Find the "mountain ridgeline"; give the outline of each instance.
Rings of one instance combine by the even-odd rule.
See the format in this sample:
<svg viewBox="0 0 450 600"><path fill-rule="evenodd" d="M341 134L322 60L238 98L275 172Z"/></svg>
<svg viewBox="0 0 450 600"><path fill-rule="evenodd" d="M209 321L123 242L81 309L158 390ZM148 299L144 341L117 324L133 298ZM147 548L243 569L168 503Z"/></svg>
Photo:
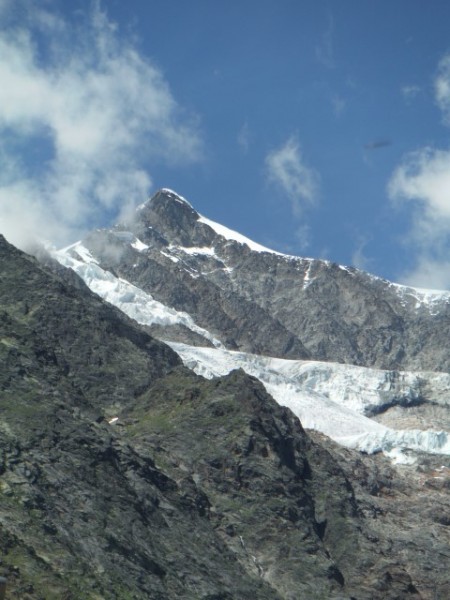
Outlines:
<svg viewBox="0 0 450 600"><path fill-rule="evenodd" d="M92 232L83 242L101 266L141 288L163 303L191 315L197 324L213 333L230 349L281 357L332 361L385 369L450 371L450 358L447 343L450 333L450 295L430 297L417 290L396 285L353 268L344 267L328 261L293 257L259 249L255 251L244 242L235 239L196 212L191 205L169 190L162 190L137 211L135 220L125 226ZM142 249L129 244L125 232L135 235L146 247Z"/></svg>
<svg viewBox="0 0 450 600"><path fill-rule="evenodd" d="M183 198L164 189L138 210L132 223L90 233L82 243L66 249L58 259L79 265L88 284L92 279L119 295L122 307L131 304L145 316L149 306L160 318L141 325L92 292L76 275L42 252L38 260L14 248L0 235L0 574L8 577L7 597L29 600L303 600L431 600L449 597L450 539L450 456L423 455L419 468L396 467L381 453L369 455L339 446L319 433L305 430L295 414L273 400L260 381L240 370L207 380L187 368L169 346L155 338L287 358L316 359L371 366L449 371L449 356L444 342L449 322L447 296L431 297L325 261L289 257L268 251L200 216Z"/></svg>

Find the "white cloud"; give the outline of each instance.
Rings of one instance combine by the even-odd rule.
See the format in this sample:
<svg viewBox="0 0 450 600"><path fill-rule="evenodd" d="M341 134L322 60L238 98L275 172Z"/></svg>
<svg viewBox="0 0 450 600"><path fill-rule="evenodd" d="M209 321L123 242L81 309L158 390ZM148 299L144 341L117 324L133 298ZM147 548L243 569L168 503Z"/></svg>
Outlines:
<svg viewBox="0 0 450 600"><path fill-rule="evenodd" d="M450 279L450 261L441 256L436 257L420 255L414 269L404 274L403 283L410 286L435 290L446 290L450 289L449 285Z"/></svg>
<svg viewBox="0 0 450 600"><path fill-rule="evenodd" d="M443 113L444 121L447 125L450 125L450 54L448 54L442 58L438 66L438 72L434 82L436 102Z"/></svg>
<svg viewBox="0 0 450 600"><path fill-rule="evenodd" d="M448 253L450 238L450 151L426 148L405 156L403 163L393 173L388 189L390 196L397 204L407 205L410 210L412 224L406 240L413 249L417 263L413 269L403 274L403 281L411 285L435 288L450 288L450 272L448 258Z"/></svg>
<svg viewBox="0 0 450 600"><path fill-rule="evenodd" d="M356 246L351 258L351 264L357 268L363 270L369 270L373 260L365 255L365 248L369 241L367 237L363 236L359 236Z"/></svg>
<svg viewBox="0 0 450 600"><path fill-rule="evenodd" d="M328 16L328 24L326 29L321 38L320 43L316 47L316 56L318 60L321 64L327 68L332 69L335 67L334 52L334 45L333 41L334 35L334 18L330 13Z"/></svg>
<svg viewBox="0 0 450 600"><path fill-rule="evenodd" d="M448 258L450 239L450 150L426 147L407 155L394 172L388 186L389 197L398 205L406 206L409 210L411 221L411 226L405 241L410 245L415 261L413 268L403 274L402 281L420 287L443 288L450 289L450 263ZM435 99L443 114L445 124L450 125L450 53L440 61L435 82Z"/></svg>
<svg viewBox="0 0 450 600"><path fill-rule="evenodd" d="M395 171L389 185L390 196L395 199L414 203L415 208L420 211L421 218L432 224L433 229L440 226L446 229L450 218L450 151L426 148L412 153L405 157L403 162Z"/></svg>
<svg viewBox="0 0 450 600"><path fill-rule="evenodd" d="M284 194L290 199L294 216L299 217L303 212L305 208L315 206L318 198L319 184L319 175L315 170L305 164L302 155L298 140L294 137L290 137L283 146L272 151L266 157L266 164L267 176L270 182L279 187Z"/></svg>
<svg viewBox="0 0 450 600"><path fill-rule="evenodd" d="M67 236L96 225L105 211L120 218L131 207L145 198L151 186L149 167L156 160L172 164L200 160L201 142L196 124L183 115L160 71L147 59L141 56L131 42L121 36L96 1L89 14L72 23L65 22L59 15L38 8L26 0L2 4L2 16L9 25L0 32L0 149L4 166L0 175L0 231L14 242L24 246L28 235L27 229L60 242ZM29 154L32 148L42 149L42 159L31 163ZM19 5L21 20L17 23L13 17Z"/></svg>
<svg viewBox="0 0 450 600"><path fill-rule="evenodd" d="M403 274L402 281L411 285L439 289L450 288L450 271L448 257L450 249L450 151L426 148L405 156L403 163L393 173L388 189L391 199L398 204L408 205L411 217L411 227L406 240L415 256L415 266L409 271Z"/></svg>

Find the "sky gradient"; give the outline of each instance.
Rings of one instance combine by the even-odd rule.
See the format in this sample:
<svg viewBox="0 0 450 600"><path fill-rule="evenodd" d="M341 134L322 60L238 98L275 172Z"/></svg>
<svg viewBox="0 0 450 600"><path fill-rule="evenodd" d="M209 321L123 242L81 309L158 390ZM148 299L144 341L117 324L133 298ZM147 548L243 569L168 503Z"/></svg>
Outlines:
<svg viewBox="0 0 450 600"><path fill-rule="evenodd" d="M443 0L342 0L338 2L299 0L156 0L62 1L0 0L0 231L23 247L34 231L60 244L76 240L86 230L125 218L133 208L160 187L171 187L189 200L200 213L279 251L351 264L391 280L431 288L450 288L450 150L448 142L450 113L450 4Z"/></svg>

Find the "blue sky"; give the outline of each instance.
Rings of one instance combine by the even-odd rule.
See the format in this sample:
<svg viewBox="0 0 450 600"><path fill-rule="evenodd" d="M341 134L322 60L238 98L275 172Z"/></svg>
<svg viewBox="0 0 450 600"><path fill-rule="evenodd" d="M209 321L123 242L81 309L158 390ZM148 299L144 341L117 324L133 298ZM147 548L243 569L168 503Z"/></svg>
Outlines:
<svg viewBox="0 0 450 600"><path fill-rule="evenodd" d="M198 211L276 250L356 265L386 278L423 287L450 288L450 150L448 140L450 120L450 8L448 1L390 0L307 1L303 0L115 0L92 2L85 0L0 0L0 230L22 247L34 230L58 243L71 242L85 230L125 217L132 207L160 187L171 187L190 200Z"/></svg>

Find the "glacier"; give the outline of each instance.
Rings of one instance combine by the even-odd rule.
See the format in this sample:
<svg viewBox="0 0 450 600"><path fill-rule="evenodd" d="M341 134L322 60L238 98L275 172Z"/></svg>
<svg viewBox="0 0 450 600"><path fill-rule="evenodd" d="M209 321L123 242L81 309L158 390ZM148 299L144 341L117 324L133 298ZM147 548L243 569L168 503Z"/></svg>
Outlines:
<svg viewBox="0 0 450 600"><path fill-rule="evenodd" d="M81 241L66 248L52 253L59 263L74 270L85 282L90 289L143 325L159 324L165 326L181 324L212 343L214 347L201 347L172 342L168 342L183 360L184 364L200 375L209 378L225 375L238 368L259 379L279 404L289 407L299 418L305 428L319 431L344 446L368 453L383 452L399 465L413 462L415 451L450 455L450 440L448 432L431 429L402 429L387 427L371 418L395 405L407 407L424 401L444 406L450 405L450 375L446 373L385 371L372 368L327 362L282 359L227 350L221 340L197 324L188 313L178 311L156 300L149 294L122 278L115 277L112 273L103 269ZM401 297L414 296L417 307L425 305L432 311L450 300L450 292L423 290L391 284ZM221 236L245 244L252 250L258 252L273 252L239 234L199 215L199 220L212 228ZM215 249L208 247L171 247L164 254L174 261L180 260L171 253L198 254L215 257ZM121 232L122 240L139 252L145 252L148 246L129 232ZM310 259L281 255L285 259L303 261ZM310 275L307 269L304 285L310 285ZM423 388L428 391L423 399ZM188 202L179 196L181 202Z"/></svg>
<svg viewBox="0 0 450 600"><path fill-rule="evenodd" d="M275 358L215 348L194 347L178 343L168 343L182 358L185 365L206 378L211 378L225 375L235 369L241 368L247 373L259 379L278 403L288 407L297 415L304 427L321 432L342 445L368 453L385 452L397 463L412 461L408 451L450 454L450 439L447 432L430 430L395 430L380 424L366 416L376 408L379 412L400 397L405 404L417 402L422 385L435 390L433 401L448 406L449 402L450 376L444 373L419 373L387 371L328 362L294 360Z"/></svg>
<svg viewBox="0 0 450 600"><path fill-rule="evenodd" d="M121 310L139 323L145 325L159 324L163 326L182 325L211 342L215 346L221 347L222 343L205 329L197 325L189 314L177 311L156 300L149 294L125 280L114 276L111 272L102 269L86 247L78 242L66 248L53 253L54 258L62 265L72 269L79 275L92 291L108 302ZM139 248L142 243L138 240L132 242Z"/></svg>

